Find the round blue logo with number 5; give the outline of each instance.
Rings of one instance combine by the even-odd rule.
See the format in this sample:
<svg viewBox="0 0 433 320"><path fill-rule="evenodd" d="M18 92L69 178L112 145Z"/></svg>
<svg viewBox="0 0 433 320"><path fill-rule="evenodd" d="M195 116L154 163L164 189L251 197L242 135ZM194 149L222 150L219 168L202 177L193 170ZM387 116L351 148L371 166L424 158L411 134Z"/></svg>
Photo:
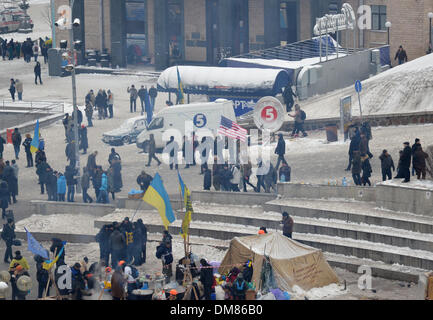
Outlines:
<svg viewBox="0 0 433 320"><path fill-rule="evenodd" d="M207 120L205 115L203 114L196 114L194 118L194 124L197 128L201 128L205 126L207 124Z"/></svg>

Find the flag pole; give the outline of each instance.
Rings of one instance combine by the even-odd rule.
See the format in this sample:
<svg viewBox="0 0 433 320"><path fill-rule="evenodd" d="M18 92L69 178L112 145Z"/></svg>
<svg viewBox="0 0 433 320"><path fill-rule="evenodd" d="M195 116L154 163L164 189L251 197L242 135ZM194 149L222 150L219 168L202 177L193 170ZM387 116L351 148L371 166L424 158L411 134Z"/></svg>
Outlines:
<svg viewBox="0 0 433 320"><path fill-rule="evenodd" d="M49 278L47 282L47 285L43 296L44 300L46 298L49 286L52 274L52 267L50 267L50 269L48 271L50 274ZM53 260L55 257L57 252L57 248L56 247L54 252L54 256Z"/></svg>

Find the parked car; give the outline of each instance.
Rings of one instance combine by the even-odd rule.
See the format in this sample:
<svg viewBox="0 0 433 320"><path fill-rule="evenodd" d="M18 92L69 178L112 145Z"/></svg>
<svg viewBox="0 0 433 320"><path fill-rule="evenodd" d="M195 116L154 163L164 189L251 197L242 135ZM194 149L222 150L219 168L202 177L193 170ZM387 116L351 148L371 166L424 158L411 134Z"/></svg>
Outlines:
<svg viewBox="0 0 433 320"><path fill-rule="evenodd" d="M103 136L102 141L107 144L115 146L124 145L128 144L135 143L138 135L146 128L146 116L141 116L126 120L120 127L111 131L104 133Z"/></svg>

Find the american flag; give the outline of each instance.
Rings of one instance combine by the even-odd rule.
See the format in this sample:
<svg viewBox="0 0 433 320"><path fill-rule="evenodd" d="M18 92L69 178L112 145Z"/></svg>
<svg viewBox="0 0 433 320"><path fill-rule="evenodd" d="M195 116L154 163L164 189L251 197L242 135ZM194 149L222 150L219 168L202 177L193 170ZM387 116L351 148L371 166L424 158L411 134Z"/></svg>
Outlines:
<svg viewBox="0 0 433 320"><path fill-rule="evenodd" d="M218 128L218 133L231 138L235 139L239 139L245 142L247 137L247 130L239 126L238 124L223 116L221 116L221 121L219 129Z"/></svg>

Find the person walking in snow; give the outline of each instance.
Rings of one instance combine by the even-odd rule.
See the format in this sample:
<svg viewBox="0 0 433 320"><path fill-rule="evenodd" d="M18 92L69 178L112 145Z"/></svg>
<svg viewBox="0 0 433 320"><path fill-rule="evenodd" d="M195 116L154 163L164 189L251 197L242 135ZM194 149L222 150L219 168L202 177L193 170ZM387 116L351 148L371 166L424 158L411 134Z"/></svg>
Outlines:
<svg viewBox="0 0 433 320"><path fill-rule="evenodd" d="M36 86L37 84L37 80L39 77L39 81L41 85L43 84L41 78L41 66L39 62L36 62L36 66L34 67L35 81Z"/></svg>
<svg viewBox="0 0 433 320"><path fill-rule="evenodd" d="M426 159L429 157L427 153L423 151L421 145L418 145L414 154L413 155L413 167L415 168L418 181L420 179L425 180L426 178Z"/></svg>
<svg viewBox="0 0 433 320"><path fill-rule="evenodd" d="M286 146L284 138L282 133L279 133L278 136L278 142L274 153L278 155L278 158L276 166L275 167L277 171L279 167L281 161L284 162L286 161L284 157L285 153Z"/></svg>
<svg viewBox="0 0 433 320"><path fill-rule="evenodd" d="M402 45L401 44L395 56L395 59L393 60L397 60L398 58L399 65L403 64L408 61L408 59L406 51L404 50Z"/></svg>
<svg viewBox="0 0 433 320"><path fill-rule="evenodd" d="M304 123L306 119L306 114L297 103L295 106L295 115L293 115L289 114L290 117L294 118L295 121L294 128L291 134L291 137L295 137L300 133L298 132L302 132L304 137L308 136L304 129Z"/></svg>
<svg viewBox="0 0 433 320"><path fill-rule="evenodd" d="M362 170L362 175L361 179L363 186L366 186L367 183L370 187L371 185L371 183L369 179L371 177L372 169L369 160L369 156L366 154L365 154L361 156Z"/></svg>
<svg viewBox="0 0 433 320"><path fill-rule="evenodd" d="M294 102L294 101L293 97L297 97L297 95L293 92L292 87L290 83L288 83L284 89L282 94L283 96L284 102L286 105L286 111L291 113Z"/></svg>
<svg viewBox="0 0 433 320"><path fill-rule="evenodd" d="M381 156L378 158L381 160L382 180L385 181L386 181L388 177L389 180L392 180L392 175L391 168L393 172L394 170L395 172L395 168L393 160L391 156L387 151L388 150L383 150L383 152Z"/></svg>

